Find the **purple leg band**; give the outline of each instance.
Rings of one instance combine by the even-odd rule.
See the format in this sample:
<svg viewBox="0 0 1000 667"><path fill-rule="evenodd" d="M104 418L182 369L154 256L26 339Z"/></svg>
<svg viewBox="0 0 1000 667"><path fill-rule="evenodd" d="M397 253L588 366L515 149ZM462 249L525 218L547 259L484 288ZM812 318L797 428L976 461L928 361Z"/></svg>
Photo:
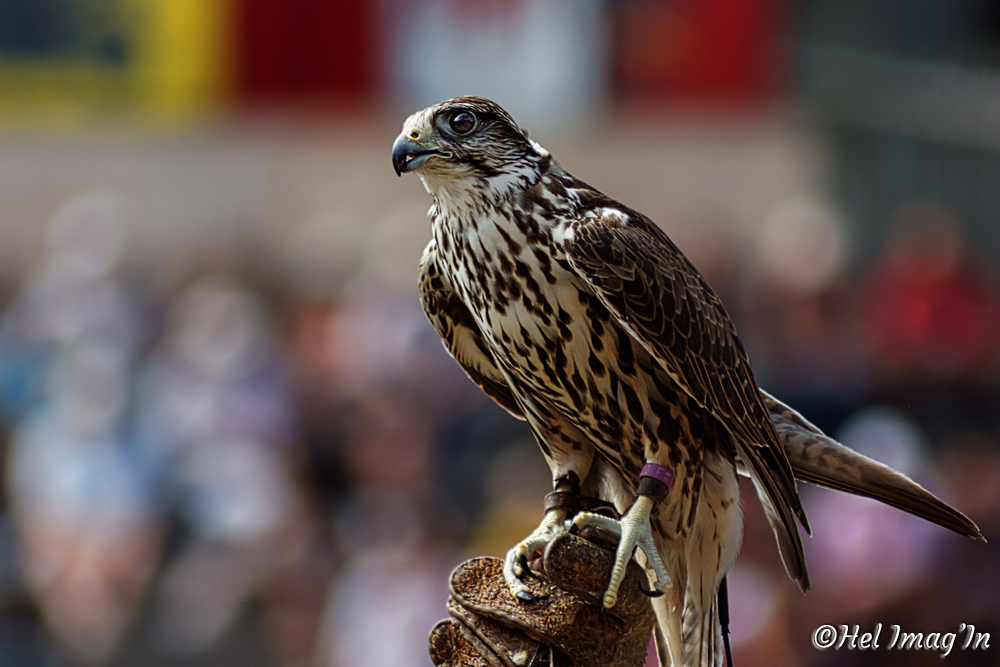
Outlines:
<svg viewBox="0 0 1000 667"><path fill-rule="evenodd" d="M654 463L646 463L643 468L640 474L640 478L649 477L659 481L669 489L674 481L674 474L667 468Z"/></svg>

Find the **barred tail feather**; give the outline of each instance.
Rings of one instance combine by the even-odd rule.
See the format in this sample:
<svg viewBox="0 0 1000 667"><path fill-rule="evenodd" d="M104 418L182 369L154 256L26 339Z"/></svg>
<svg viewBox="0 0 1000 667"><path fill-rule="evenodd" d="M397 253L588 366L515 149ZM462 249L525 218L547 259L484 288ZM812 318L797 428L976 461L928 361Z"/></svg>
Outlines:
<svg viewBox="0 0 1000 667"><path fill-rule="evenodd" d="M719 667L722 663L723 652L721 634L721 627L717 613L717 602L714 598L706 611L698 610L694 605L685 605L682 629L684 634L685 650L685 667Z"/></svg>
<svg viewBox="0 0 1000 667"><path fill-rule="evenodd" d="M803 592L808 592L810 585L801 540L789 509L785 506L773 504L769 495L756 478L751 477L757 493L775 537L781 558L786 570Z"/></svg>
<svg viewBox="0 0 1000 667"><path fill-rule="evenodd" d="M654 612L656 616L656 626L654 634L660 667L684 665L685 648L684 644L682 622L682 614L674 611L682 609L684 604L683 596L676 593L683 586L674 581L674 587L666 592L664 596L652 600Z"/></svg>
<svg viewBox="0 0 1000 667"><path fill-rule="evenodd" d="M979 540L985 540L977 526L966 516L942 501L908 477L833 440L795 411L761 390L762 398L769 410L773 423L792 466L796 479L836 490L872 498L963 535Z"/></svg>
<svg viewBox="0 0 1000 667"><path fill-rule="evenodd" d="M668 610L669 603L665 597L656 599L653 604L657 619L657 626L654 633L658 657L661 667L671 665L679 667L721 667L724 655L720 622L718 616L717 600L713 599L708 609L703 612L693 601L695 597L688 595L683 603L683 614L671 614Z"/></svg>
<svg viewBox="0 0 1000 667"><path fill-rule="evenodd" d="M704 470L702 498L692 530L682 537L671 539L663 535L656 543L674 584L662 597L652 600L657 619L657 647L661 665L677 667L719 667L724 655L716 596L720 583L734 565L742 538L742 512L739 505L739 488L731 463L719 460L717 466L710 463Z"/></svg>

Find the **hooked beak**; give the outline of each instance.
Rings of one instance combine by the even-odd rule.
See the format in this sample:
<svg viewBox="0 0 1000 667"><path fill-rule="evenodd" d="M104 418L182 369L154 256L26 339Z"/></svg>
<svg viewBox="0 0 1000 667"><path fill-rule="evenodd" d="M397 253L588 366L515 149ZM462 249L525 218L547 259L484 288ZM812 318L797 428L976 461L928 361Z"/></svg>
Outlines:
<svg viewBox="0 0 1000 667"><path fill-rule="evenodd" d="M436 155L444 155L444 151L432 145L419 143L409 138L407 134L403 133L394 142L392 150L392 160L394 169L399 177L405 172L411 172L423 166L428 159Z"/></svg>

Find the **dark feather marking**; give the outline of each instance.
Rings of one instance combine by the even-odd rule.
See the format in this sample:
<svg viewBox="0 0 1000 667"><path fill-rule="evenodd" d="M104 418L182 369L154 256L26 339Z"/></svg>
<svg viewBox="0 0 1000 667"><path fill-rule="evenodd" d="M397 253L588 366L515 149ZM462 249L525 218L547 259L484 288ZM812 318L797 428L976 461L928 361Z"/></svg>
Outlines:
<svg viewBox="0 0 1000 667"><path fill-rule="evenodd" d="M644 420L644 414L641 403L636 392L629 383L622 383L621 388L624 395L627 409L630 416L635 423L641 424Z"/></svg>
<svg viewBox="0 0 1000 667"><path fill-rule="evenodd" d="M520 244L516 242L504 228L503 226L497 224L496 228L499 233L507 245L508 249L514 257L516 257L521 254L523 248Z"/></svg>

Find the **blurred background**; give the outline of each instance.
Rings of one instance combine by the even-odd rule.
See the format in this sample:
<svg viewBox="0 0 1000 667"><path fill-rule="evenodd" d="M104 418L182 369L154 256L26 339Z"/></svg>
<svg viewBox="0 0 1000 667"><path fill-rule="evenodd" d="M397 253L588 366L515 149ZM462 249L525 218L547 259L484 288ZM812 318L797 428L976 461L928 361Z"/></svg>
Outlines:
<svg viewBox="0 0 1000 667"><path fill-rule="evenodd" d="M905 631L956 632L962 622L1000 634L1000 107L1000 4L983 0L0 0L0 667L133 666L427 667L426 634L444 612L448 572L468 556L502 553L538 523L549 473L527 430L486 399L447 356L419 309L414 274L429 233L427 196L417 178L395 178L388 152L405 116L455 94L489 95L510 110L572 173L651 216L671 234L723 297L745 340L761 384L843 442L903 471L973 518L992 543L971 542L872 502L812 488L802 490L815 535L805 543L814 589L804 597L782 571L775 543L749 486L743 554L730 579L735 659L742 666L941 664L937 652L817 652L809 638L819 624L902 625ZM994 659L955 647L948 664L983 665Z"/></svg>

